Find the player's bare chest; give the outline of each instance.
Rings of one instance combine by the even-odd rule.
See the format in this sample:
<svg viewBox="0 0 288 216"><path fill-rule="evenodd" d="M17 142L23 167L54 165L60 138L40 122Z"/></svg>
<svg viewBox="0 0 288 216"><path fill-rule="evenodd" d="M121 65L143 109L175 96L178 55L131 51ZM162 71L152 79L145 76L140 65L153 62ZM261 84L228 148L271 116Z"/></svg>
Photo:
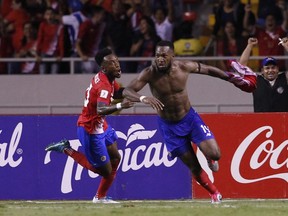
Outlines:
<svg viewBox="0 0 288 216"><path fill-rule="evenodd" d="M174 73L170 73L172 74L167 74L160 76L153 80L152 85L153 88L158 90L161 91L180 91L184 89L185 89L186 83L188 78L189 77L182 74Z"/></svg>

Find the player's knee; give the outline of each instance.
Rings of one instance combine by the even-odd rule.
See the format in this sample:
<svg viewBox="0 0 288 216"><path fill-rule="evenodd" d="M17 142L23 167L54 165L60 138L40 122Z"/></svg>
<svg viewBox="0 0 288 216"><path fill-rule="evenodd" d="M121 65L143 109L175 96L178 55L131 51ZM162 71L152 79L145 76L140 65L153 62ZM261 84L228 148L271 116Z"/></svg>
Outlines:
<svg viewBox="0 0 288 216"><path fill-rule="evenodd" d="M103 166L99 168L99 172L100 170L99 175L100 175L105 178L105 177L109 177L107 176L111 175L113 167L112 169L112 166L111 161L110 161Z"/></svg>
<svg viewBox="0 0 288 216"><path fill-rule="evenodd" d="M120 161L120 159L113 159L115 160L111 160L112 171L116 171L119 165Z"/></svg>
<svg viewBox="0 0 288 216"><path fill-rule="evenodd" d="M121 155L119 154L115 154L117 155L110 156L110 160L112 167L118 166L121 160Z"/></svg>

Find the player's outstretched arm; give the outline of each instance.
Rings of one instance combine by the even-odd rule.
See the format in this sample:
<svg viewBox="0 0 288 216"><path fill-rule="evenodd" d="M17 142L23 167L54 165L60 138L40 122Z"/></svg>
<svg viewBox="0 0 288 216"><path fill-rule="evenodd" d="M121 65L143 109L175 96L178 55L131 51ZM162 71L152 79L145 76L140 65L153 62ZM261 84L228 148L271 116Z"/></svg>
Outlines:
<svg viewBox="0 0 288 216"><path fill-rule="evenodd" d="M224 71L216 67L204 64L197 63L198 67L195 66L195 61L194 64L194 71L192 65L193 62L187 64L191 64L190 68L188 65L188 68L192 69L190 73L196 73L203 74L219 78L228 81L232 83L243 91L248 92L253 92L256 88L256 74L248 67L240 64L239 62L235 61L231 61L231 66L234 70L236 72L230 72Z"/></svg>
<svg viewBox="0 0 288 216"><path fill-rule="evenodd" d="M243 91L248 92L252 92L256 89L257 77L256 73L251 70L247 65L252 51L253 46L257 45L259 41L255 38L253 38L252 37L248 39L247 45L242 54L240 58L239 62L235 61L230 61L231 67L234 71L235 72L226 72L212 66L210 66L198 63L198 73L206 74L208 75L217 77L228 81L232 83Z"/></svg>

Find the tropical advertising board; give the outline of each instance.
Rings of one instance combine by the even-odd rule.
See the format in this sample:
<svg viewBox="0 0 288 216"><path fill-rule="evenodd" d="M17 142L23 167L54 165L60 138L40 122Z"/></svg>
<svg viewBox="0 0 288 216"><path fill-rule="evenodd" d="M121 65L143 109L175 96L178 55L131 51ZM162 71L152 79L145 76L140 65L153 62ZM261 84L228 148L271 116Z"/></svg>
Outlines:
<svg viewBox="0 0 288 216"><path fill-rule="evenodd" d="M71 158L63 154L55 152L45 152L45 147L52 142L68 139L75 150L83 151L81 144L77 138L76 129L77 116L73 115L41 116L13 116L0 116L0 199L27 199L31 200L40 199L92 199L96 192L101 177L85 169L79 165ZM204 120L214 134L221 150L220 170L216 173L212 173L209 169L204 155L195 148L200 164L225 198L287 198L288 184L288 114L274 113L276 114L201 114ZM189 171L178 159L170 159L157 125L157 117L153 115L121 115L107 117L109 123L116 131L119 138L118 144L121 160L115 181L107 194L117 200L126 199L176 199L209 198L208 193L193 180Z"/></svg>
<svg viewBox="0 0 288 216"><path fill-rule="evenodd" d="M95 194L101 178L74 162L72 158L57 152L45 152L45 147L50 143L64 139L68 139L75 150L84 151L77 137L76 128L77 116L0 116L0 127L0 195L0 199L92 199ZM168 154L157 128L155 116L113 116L107 120L115 129L119 137L118 142L119 151L122 157L115 180L108 194L115 199L166 199L191 198L192 183L189 171L178 161L169 159Z"/></svg>

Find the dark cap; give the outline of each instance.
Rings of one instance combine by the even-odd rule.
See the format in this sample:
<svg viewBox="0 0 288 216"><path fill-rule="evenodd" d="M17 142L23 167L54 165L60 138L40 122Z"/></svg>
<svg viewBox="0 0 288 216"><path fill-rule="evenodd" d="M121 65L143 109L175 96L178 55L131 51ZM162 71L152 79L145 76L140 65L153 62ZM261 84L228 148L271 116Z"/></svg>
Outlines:
<svg viewBox="0 0 288 216"><path fill-rule="evenodd" d="M264 58L262 62L262 66L267 66L269 64L277 65L277 60L275 58L271 57L268 57Z"/></svg>

